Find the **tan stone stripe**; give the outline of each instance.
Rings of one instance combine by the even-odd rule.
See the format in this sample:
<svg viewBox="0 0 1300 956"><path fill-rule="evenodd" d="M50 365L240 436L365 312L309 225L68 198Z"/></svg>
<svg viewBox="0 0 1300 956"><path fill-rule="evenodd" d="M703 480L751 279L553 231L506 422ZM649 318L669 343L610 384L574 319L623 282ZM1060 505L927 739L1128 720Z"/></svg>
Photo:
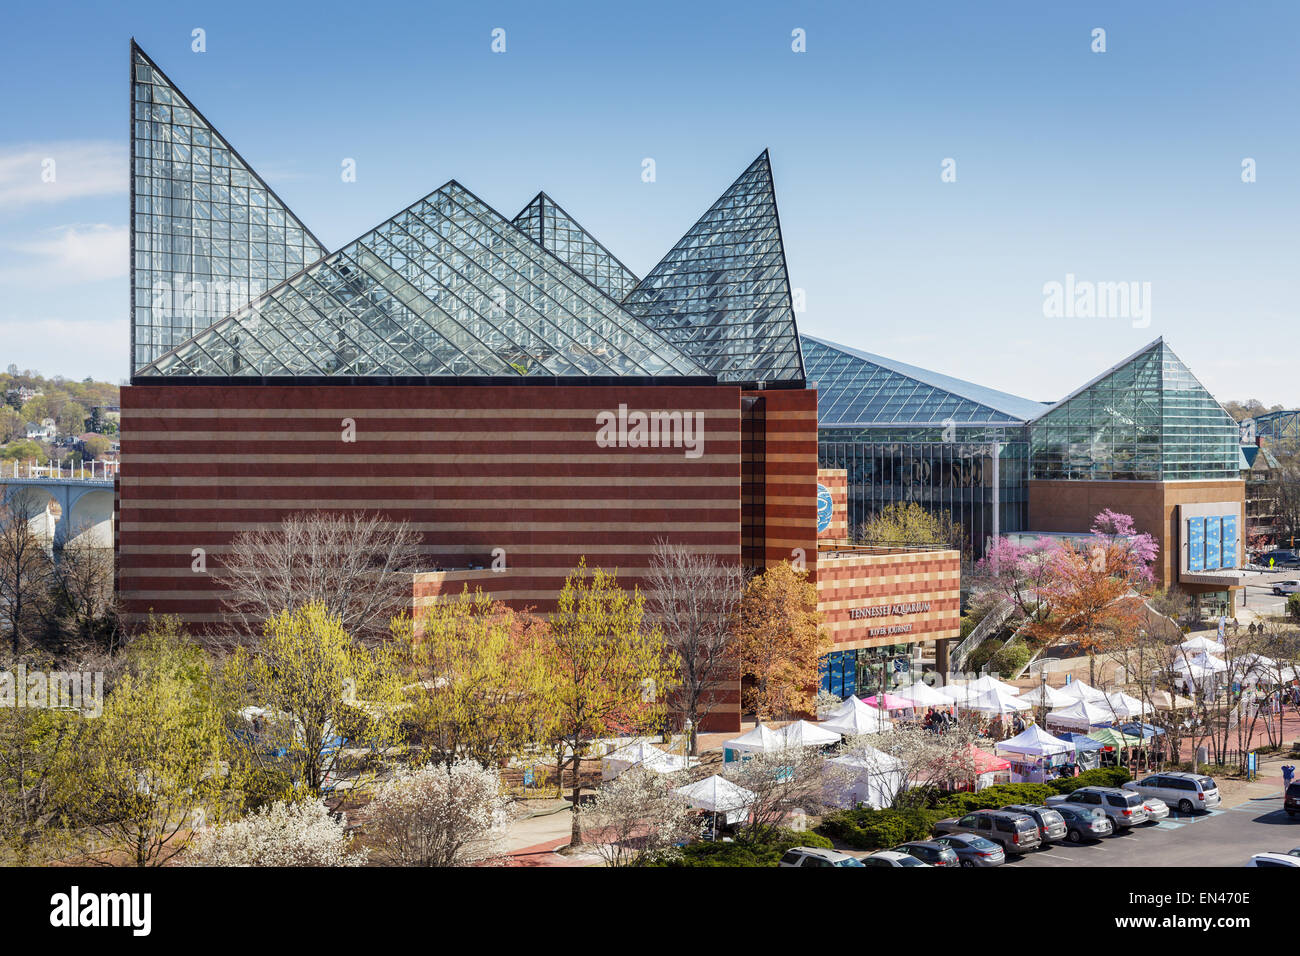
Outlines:
<svg viewBox="0 0 1300 956"><path fill-rule="evenodd" d="M260 486L297 486L320 481L350 481L367 485L405 487L446 487L483 486L483 476L390 476L374 477L343 473L335 475L285 476L240 476L236 478L221 476L122 476L119 481L123 487L225 487L236 481L241 487ZM510 485L526 487L603 486L637 488L648 486L659 487L665 483L664 476L643 474L634 476L512 476L509 480ZM738 487L739 475L704 475L690 478L691 486Z"/></svg>
<svg viewBox="0 0 1300 956"><path fill-rule="evenodd" d="M319 454L251 454L246 458L255 463L275 463L292 464L342 460L384 464L402 463L415 464L520 463L521 453L489 454L472 452L449 454L375 454L357 450L341 455L332 455L327 458ZM662 463L666 464L687 461L693 464L716 464L736 461L734 454L723 452L706 452L698 459L686 459L681 449L666 453L661 451L641 449L610 449L604 454L581 455L558 453L527 452L527 459L531 461L590 464L616 462ZM154 454L132 453L124 456L124 464L128 469L135 464L191 463L197 460L208 461L223 457L179 452L175 454Z"/></svg>
<svg viewBox="0 0 1300 956"><path fill-rule="evenodd" d="M596 445L595 429L584 431L452 431L437 430L419 431L391 431L367 430L359 423L356 429L357 444L368 442L401 442L405 443L466 441L479 442L584 442ZM123 431L123 437L129 441L237 441L241 442L264 441L286 442L299 441L328 441L341 443L342 429L312 430L287 428L280 430L257 430L243 429L221 430ZM739 431L716 432L706 428L700 442L706 446L710 442L738 442ZM667 443L660 447L678 447Z"/></svg>
<svg viewBox="0 0 1300 956"><path fill-rule="evenodd" d="M539 522L527 521L519 527L535 532L610 532L619 531L649 533L656 531L708 532L726 532L736 530L735 523L719 522L656 522L653 529L647 529L644 522L625 522L605 521L597 523L579 522ZM280 522L142 522L121 520L118 525L121 532L169 532L182 533L212 531L236 532L258 528L278 528ZM492 522L408 522L407 526L415 531L494 532L504 533L516 527L516 523L507 520Z"/></svg>
<svg viewBox="0 0 1300 956"><path fill-rule="evenodd" d="M500 573L483 570L473 571L463 569L441 572L430 570L415 572L420 575L436 575L440 574L463 576L468 580L498 580L498 575L504 578L521 576L534 577L566 577L573 569L573 563L559 565L536 567L513 566ZM187 564L191 559L188 551L175 553L176 557L186 562L186 567L134 565L119 572L119 580L124 581L133 578L192 578L205 572L193 572ZM635 577L643 576L648 569L643 567L621 569L621 574L625 572ZM433 582L415 581L413 586L420 586ZM643 554L648 555L654 551L648 548ZM207 549L207 554L212 555L212 549ZM457 577L450 580L461 580Z"/></svg>
<svg viewBox="0 0 1300 956"><path fill-rule="evenodd" d="M587 509L636 510L649 508L698 511L740 507L735 499L670 498L666 499L626 499L610 498L556 499L525 497L493 497L489 501L477 502L471 499L445 499L439 500L396 498L367 499L351 498L336 499L324 498L284 499L275 498L237 499L180 498L132 499L126 508L191 510L200 501L203 509L274 509L285 508L308 509L349 508L413 510L473 510L477 508L493 508L499 505L542 511L565 509Z"/></svg>
<svg viewBox="0 0 1300 956"><path fill-rule="evenodd" d="M184 419L279 418L358 418L362 416L397 419L411 419L428 418L497 420L506 418L525 417L549 420L567 418L594 420L595 415L603 411L617 411L617 405L609 410L593 406L581 408L557 408L530 406L479 409L461 408L412 407L388 409L355 406L344 408L297 407L287 408L236 408L224 407L219 411L209 408L187 409L182 408L122 409L122 421L132 418ZM725 405L708 405L669 409L647 405L643 408L630 406L629 411L701 411L725 417L739 416L739 408Z"/></svg>
<svg viewBox="0 0 1300 956"><path fill-rule="evenodd" d="M124 544L119 545L119 553L135 555L156 555L173 556L184 553L188 562L188 544L165 545ZM632 544L590 544L585 547L589 550L605 554L645 555L653 552L654 544L648 537L644 543ZM420 553L437 555L460 554L477 557L484 554L482 547L467 545L432 546L425 545L418 548ZM556 555L560 546L541 544L514 545L507 549L508 554L525 555ZM696 554L738 555L739 546L719 548L695 544L681 545ZM225 544L203 545L207 555L219 555L229 553L232 546Z"/></svg>

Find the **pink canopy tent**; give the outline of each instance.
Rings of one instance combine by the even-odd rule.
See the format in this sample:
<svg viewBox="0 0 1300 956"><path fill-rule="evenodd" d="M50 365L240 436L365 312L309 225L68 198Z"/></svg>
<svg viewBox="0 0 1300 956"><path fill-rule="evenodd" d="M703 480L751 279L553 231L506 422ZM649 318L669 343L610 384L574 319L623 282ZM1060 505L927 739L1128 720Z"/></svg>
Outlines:
<svg viewBox="0 0 1300 956"><path fill-rule="evenodd" d="M1010 771L1011 765L1009 761L982 750L971 743L970 748L977 776L987 773Z"/></svg>

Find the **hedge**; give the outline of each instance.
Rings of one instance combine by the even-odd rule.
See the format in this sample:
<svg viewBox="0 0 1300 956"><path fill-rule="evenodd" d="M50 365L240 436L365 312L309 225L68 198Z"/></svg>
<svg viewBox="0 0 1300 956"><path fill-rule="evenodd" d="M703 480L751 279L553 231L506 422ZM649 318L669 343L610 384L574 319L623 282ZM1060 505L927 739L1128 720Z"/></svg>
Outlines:
<svg viewBox="0 0 1300 956"><path fill-rule="evenodd" d="M818 847L828 849L833 847L832 841L825 836L811 831L802 832L779 830L768 839L757 841L715 842L696 842L671 852L660 853L644 862L648 866L678 868L701 867L774 867L788 849L797 846Z"/></svg>
<svg viewBox="0 0 1300 956"><path fill-rule="evenodd" d="M939 819L961 816L978 809L998 809L1011 804L1043 804L1049 796L1068 793L1082 786L1118 787L1131 778L1124 768L1099 768L1083 772L1075 777L1062 778L1046 783L1028 783L995 785L976 792L962 792L941 796L930 808L890 809L877 810L868 808L840 811L825 817L817 832L838 842L859 849L888 848L908 841L928 839Z"/></svg>

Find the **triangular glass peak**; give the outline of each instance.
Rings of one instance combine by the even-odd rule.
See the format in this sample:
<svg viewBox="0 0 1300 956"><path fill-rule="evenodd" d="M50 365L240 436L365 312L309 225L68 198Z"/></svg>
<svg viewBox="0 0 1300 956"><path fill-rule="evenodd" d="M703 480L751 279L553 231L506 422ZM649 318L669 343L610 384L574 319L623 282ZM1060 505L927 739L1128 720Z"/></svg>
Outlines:
<svg viewBox="0 0 1300 956"><path fill-rule="evenodd" d="M132 267L131 366L133 373L326 254L325 248L141 49L131 43L132 94Z"/></svg>
<svg viewBox="0 0 1300 956"><path fill-rule="evenodd" d="M746 383L803 382L804 374L768 156L765 150L713 205L623 302L625 308L653 327L723 381Z"/></svg>
<svg viewBox="0 0 1300 956"><path fill-rule="evenodd" d="M142 370L140 375L303 377L307 376L708 376L706 371L453 180Z"/></svg>
<svg viewBox="0 0 1300 956"><path fill-rule="evenodd" d="M1032 476L1038 479L1115 480L1229 479L1239 477L1239 427L1161 338L1157 340L1052 406L1030 424Z"/></svg>
<svg viewBox="0 0 1300 956"><path fill-rule="evenodd" d="M629 269L545 193L541 192L514 218L514 224L542 246L616 301L621 302L639 281Z"/></svg>

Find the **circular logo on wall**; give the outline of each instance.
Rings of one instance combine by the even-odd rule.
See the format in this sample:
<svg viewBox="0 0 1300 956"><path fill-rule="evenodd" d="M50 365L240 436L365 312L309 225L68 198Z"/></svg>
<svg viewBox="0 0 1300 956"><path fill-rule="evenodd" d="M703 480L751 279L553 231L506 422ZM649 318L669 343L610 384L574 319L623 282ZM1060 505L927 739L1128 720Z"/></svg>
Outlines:
<svg viewBox="0 0 1300 956"><path fill-rule="evenodd" d="M830 491L824 486L819 483L818 490L817 533L822 533L829 529L831 522L833 510L833 501Z"/></svg>

